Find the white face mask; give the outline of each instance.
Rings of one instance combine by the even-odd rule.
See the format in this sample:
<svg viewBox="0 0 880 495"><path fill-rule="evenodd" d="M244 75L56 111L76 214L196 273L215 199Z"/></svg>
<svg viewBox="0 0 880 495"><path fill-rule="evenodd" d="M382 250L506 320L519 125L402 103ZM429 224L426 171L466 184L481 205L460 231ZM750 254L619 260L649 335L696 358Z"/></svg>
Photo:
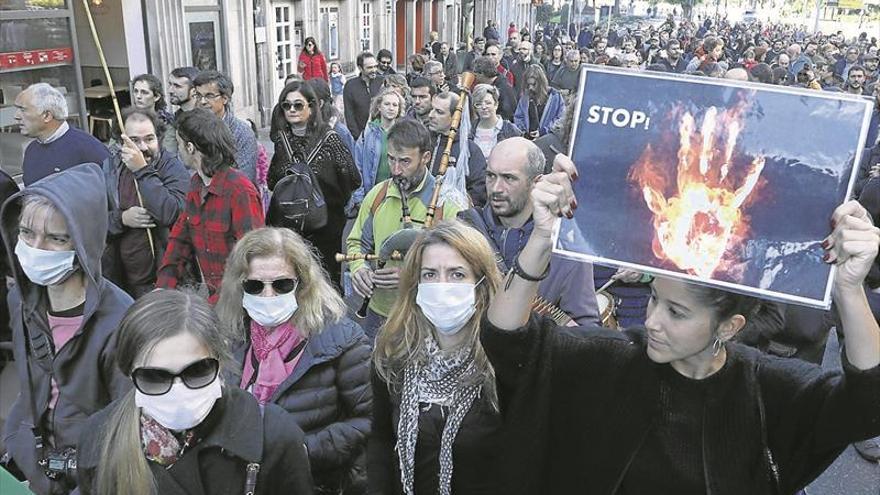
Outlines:
<svg viewBox="0 0 880 495"><path fill-rule="evenodd" d="M463 283L419 283L418 288L416 302L425 316L434 326L439 333L448 336L453 335L462 329L475 312L475 288L477 284Z"/></svg>
<svg viewBox="0 0 880 495"><path fill-rule="evenodd" d="M275 327L287 321L291 318L298 308L298 303L293 289L290 293L266 297L244 293L242 301L244 307L251 319L264 327Z"/></svg>
<svg viewBox="0 0 880 495"><path fill-rule="evenodd" d="M166 394L153 396L143 394L135 388L135 397L136 405L146 414L168 429L180 431L192 428L201 423L211 411L215 403L222 395L221 381L218 377L211 384L199 389L190 389L178 378Z"/></svg>
<svg viewBox="0 0 880 495"><path fill-rule="evenodd" d="M67 279L70 274L74 272L75 251L51 251L34 248L27 245L23 240L19 239L15 247L15 253L26 275L33 283L43 286L57 285Z"/></svg>

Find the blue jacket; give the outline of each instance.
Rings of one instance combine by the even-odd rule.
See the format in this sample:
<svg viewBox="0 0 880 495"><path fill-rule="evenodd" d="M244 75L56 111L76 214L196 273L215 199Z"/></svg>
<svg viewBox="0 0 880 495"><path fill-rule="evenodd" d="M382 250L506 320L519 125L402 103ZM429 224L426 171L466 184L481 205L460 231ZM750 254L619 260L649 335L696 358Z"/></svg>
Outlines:
<svg viewBox="0 0 880 495"><path fill-rule="evenodd" d="M353 154L355 159L355 163L361 175L362 181L361 187L354 192L350 201L351 205L358 204L362 201L367 191L371 190L376 183L376 175L380 164L383 142L386 138L386 133L377 122L371 121L355 144L355 150Z"/></svg>
<svg viewBox="0 0 880 495"><path fill-rule="evenodd" d="M548 133L552 124L563 115L565 108L564 102L560 94L554 88L548 88L548 100L546 104L538 126L539 135L544 135ZM529 98L527 90L522 92L514 116L514 124L528 134L530 127L528 106L529 108Z"/></svg>
<svg viewBox="0 0 880 495"><path fill-rule="evenodd" d="M340 138L345 146L346 146L353 156L355 155L355 142L354 138L351 133L348 129L347 126L340 121L337 121L334 127L334 130Z"/></svg>

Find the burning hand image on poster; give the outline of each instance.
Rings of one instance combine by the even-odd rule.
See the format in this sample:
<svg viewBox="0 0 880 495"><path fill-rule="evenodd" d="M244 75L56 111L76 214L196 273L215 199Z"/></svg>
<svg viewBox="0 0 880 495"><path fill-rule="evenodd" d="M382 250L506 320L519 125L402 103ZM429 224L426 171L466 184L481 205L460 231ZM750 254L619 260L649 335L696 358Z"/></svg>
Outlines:
<svg viewBox="0 0 880 495"><path fill-rule="evenodd" d="M824 307L830 304L831 268L822 261L821 241L830 231L826 218L847 197L864 138L862 131L871 107L858 99L800 92L778 87L734 86L728 81L702 80L589 68L585 74L571 154L582 178L574 188L582 207L573 220L562 220L555 251L586 260L688 279L784 301Z"/></svg>

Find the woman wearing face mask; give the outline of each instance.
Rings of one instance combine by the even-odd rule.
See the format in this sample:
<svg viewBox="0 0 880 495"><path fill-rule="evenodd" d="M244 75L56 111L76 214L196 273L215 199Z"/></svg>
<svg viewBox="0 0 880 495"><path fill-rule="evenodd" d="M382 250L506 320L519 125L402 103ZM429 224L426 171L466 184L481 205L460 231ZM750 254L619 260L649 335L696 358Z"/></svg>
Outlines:
<svg viewBox="0 0 880 495"><path fill-rule="evenodd" d="M423 233L410 249L400 275L400 297L377 337L373 358L373 429L368 448L368 474L371 493L391 494L460 493L471 494L496 493L497 480L492 473L499 452L499 419L493 373L478 338L479 323L500 281L494 255L485 238L477 231L458 222L443 222Z"/></svg>
<svg viewBox="0 0 880 495"><path fill-rule="evenodd" d="M370 111L371 119L363 133L357 141L354 155L356 164L362 178L362 184L354 193L351 200L353 213L357 214L356 206L361 203L365 194L371 190L373 186L391 177L391 173L387 155L387 138L388 130L405 115L406 109L405 99L395 89L387 88L379 95L372 99Z"/></svg>
<svg viewBox="0 0 880 495"><path fill-rule="evenodd" d="M79 442L78 467L81 493L105 495L198 494L233 493L291 494L312 493L308 462L303 445L303 433L294 420L280 408L270 404L263 407L250 395L235 388L222 386L218 373L229 361L227 341L219 330L220 322L211 307L199 296L174 290L163 290L146 294L131 307L120 324L116 358L120 371L131 379L135 388L122 398L89 419Z"/></svg>
<svg viewBox="0 0 880 495"><path fill-rule="evenodd" d="M231 341L235 342L235 357L240 374L234 377L232 385L249 391L263 404L277 404L292 414L306 434L305 439L317 493L360 493L365 483L363 454L370 429L370 414L372 395L369 382L369 346L361 328L345 316L346 307L342 299L332 288L311 249L301 237L289 229L263 228L249 233L240 240L229 257L217 310L224 325L232 330Z"/></svg>
<svg viewBox="0 0 880 495"><path fill-rule="evenodd" d="M830 371L803 361L773 357L730 341L753 314L756 299L678 280L658 278L653 282L645 327L616 332L594 329L577 335L561 332L549 321L529 317L527 301L535 296L539 280L547 270L552 246L551 233L557 216L570 216L576 207L569 177L577 173L571 160L561 156L555 161L559 171L542 177L532 192L535 228L518 258L519 269L491 303L481 338L496 373L505 422L505 461L501 475L503 493L567 493L636 494L640 493L791 494L809 484L852 442L880 434L880 331L866 300L864 281L877 255L880 233L863 207L853 200L837 208L831 219L831 234L822 241L826 262L837 265L832 294L846 339L842 370Z"/></svg>
<svg viewBox="0 0 880 495"><path fill-rule="evenodd" d="M505 120L498 114L499 100L499 90L491 84L477 84L474 89L472 95L472 102L477 118L476 124L471 129L471 138L480 148L484 156L488 159L490 153L497 143L508 138L522 136L522 131L515 125Z"/></svg>
<svg viewBox="0 0 880 495"><path fill-rule="evenodd" d="M8 298L14 360L21 389L9 413L3 432L3 443L11 459L29 480L29 489L39 494L64 494L76 485L74 466L77 439L87 418L130 389L130 383L114 366L116 329L123 314L132 302L130 297L102 276L101 261L108 227L107 196L101 169L93 163L74 167L36 182L7 201L2 212L2 232L6 250L10 255L12 277L15 281Z"/></svg>

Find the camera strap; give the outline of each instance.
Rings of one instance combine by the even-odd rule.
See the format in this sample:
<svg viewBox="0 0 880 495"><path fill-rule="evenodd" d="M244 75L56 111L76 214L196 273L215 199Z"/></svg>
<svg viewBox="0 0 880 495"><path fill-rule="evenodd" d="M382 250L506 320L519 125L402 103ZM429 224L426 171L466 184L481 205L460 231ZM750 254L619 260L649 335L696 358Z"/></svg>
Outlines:
<svg viewBox="0 0 880 495"><path fill-rule="evenodd" d="M52 363L54 355L52 344L44 332L39 332L38 336L33 336L27 326L22 311L21 323L27 346L27 354L50 376L50 388L53 377ZM29 398L28 404L33 424L32 431L35 441L35 446L40 460L45 459L46 442L45 433L42 423L42 415L38 413L36 404L35 391L29 360L27 358L24 364L26 372L26 385L28 389L27 394Z"/></svg>
<svg viewBox="0 0 880 495"><path fill-rule="evenodd" d="M257 462L258 463L248 463L246 467L246 476L244 492L245 495L254 495L256 490L258 475L261 468L261 464ZM261 417L261 424L265 429L264 420L265 404L258 403Z"/></svg>

